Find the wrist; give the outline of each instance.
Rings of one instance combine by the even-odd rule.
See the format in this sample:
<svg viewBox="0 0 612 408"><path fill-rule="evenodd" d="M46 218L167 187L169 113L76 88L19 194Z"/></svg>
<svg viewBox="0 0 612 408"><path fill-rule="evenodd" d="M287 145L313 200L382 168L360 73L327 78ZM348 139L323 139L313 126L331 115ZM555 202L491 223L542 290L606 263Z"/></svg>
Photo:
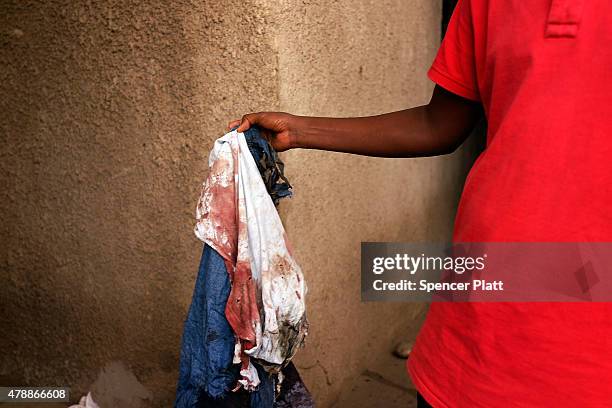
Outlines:
<svg viewBox="0 0 612 408"><path fill-rule="evenodd" d="M294 125L290 128L289 135L290 148L308 148L306 139L308 131L310 124L310 118L305 116L300 116L294 115L293 120Z"/></svg>

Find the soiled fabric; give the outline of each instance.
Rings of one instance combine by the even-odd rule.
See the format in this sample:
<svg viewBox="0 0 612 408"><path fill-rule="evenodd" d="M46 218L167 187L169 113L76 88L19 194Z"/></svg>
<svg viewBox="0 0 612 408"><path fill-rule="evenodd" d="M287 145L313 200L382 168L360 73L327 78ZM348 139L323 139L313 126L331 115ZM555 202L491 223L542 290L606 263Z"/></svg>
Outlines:
<svg viewBox="0 0 612 408"><path fill-rule="evenodd" d="M271 376L266 374L262 367L255 363L254 366L259 375L260 383L255 392L234 393L230 391L236 383L239 373L240 366L233 364L235 337L224 313L230 290L230 281L223 258L208 245L204 245L192 301L184 327L181 352L179 378L175 403L175 408L217 407L240 407L265 408L274 406L276 380ZM297 387L304 386L300 381ZM290 395L289 400L295 399Z"/></svg>
<svg viewBox="0 0 612 408"><path fill-rule="evenodd" d="M314 408L315 404L310 393L301 379L298 372L293 363L290 363L281 370L283 376L283 380L280 385L280 392L274 403L274 408Z"/></svg>
<svg viewBox="0 0 612 408"><path fill-rule="evenodd" d="M284 174L284 164L279 158L277 153L267 141L261 137L259 127L253 126L244 133L245 138L250 151L255 161L265 186L274 204L278 205L279 199L291 196L291 186Z"/></svg>
<svg viewBox="0 0 612 408"><path fill-rule="evenodd" d="M259 384L253 392L240 391L231 392L239 376L240 365L234 365L235 337L231 327L225 316L225 310L230 291L231 284L225 260L212 248L205 243L191 306L184 327L181 352L180 371L175 407L179 408L212 407L250 407L254 408L273 407L286 407L305 408L314 407L314 402L292 363L282 368L282 384L278 384L277 377L266 372L260 364L253 362L252 366L258 374ZM260 175L271 198L276 204L279 199L291 195L291 187L283 174L283 165L269 143L261 137L257 128L250 128L244 135L250 152L256 163ZM275 401L275 390L280 391Z"/></svg>
<svg viewBox="0 0 612 408"><path fill-rule="evenodd" d="M260 381L258 372L249 359L254 358L265 367L267 371L274 374L291 359L303 342L307 329L304 300L306 288L302 272L291 254L285 232L273 202L260 175L257 165L250 152L244 134L232 131L216 141L209 158L210 173L205 183L196 211L197 220L195 232L199 238L214 249L223 258L231 280L231 288L224 314L237 338L234 354L234 362L241 363L239 385L249 391L256 389Z"/></svg>
<svg viewBox="0 0 612 408"><path fill-rule="evenodd" d="M232 364L235 340L234 334L224 314L227 300L230 292L230 283L224 260L216 251L206 244L203 250L191 305L184 326L180 362L179 379L175 407L182 408L197 407L203 393L213 399L220 399L235 385L239 367Z"/></svg>

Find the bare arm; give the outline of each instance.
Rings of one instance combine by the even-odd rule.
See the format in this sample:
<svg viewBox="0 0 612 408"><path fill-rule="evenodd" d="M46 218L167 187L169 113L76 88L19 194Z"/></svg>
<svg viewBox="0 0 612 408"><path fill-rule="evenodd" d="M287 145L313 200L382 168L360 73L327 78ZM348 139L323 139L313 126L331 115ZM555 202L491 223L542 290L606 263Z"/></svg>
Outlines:
<svg viewBox="0 0 612 408"><path fill-rule="evenodd" d="M239 126L237 131L244 131L254 124L261 127L276 149L280 151L296 148L318 149L381 157L412 157L440 155L453 152L465 140L480 117L480 104L460 97L436 86L429 104L400 111L369 117L345 118L302 117L279 112L264 112L247 114L240 120L232 121L228 127Z"/></svg>

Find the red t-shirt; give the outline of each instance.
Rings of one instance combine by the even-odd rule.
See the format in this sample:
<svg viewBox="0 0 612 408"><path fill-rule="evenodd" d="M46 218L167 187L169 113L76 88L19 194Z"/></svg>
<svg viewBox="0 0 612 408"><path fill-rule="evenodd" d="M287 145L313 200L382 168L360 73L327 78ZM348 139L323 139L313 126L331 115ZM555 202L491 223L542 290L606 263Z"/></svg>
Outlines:
<svg viewBox="0 0 612 408"><path fill-rule="evenodd" d="M490 1L486 0L459 0L447 33L429 74L432 80L451 92L482 103L488 120L487 146L474 165L467 179L456 220L454 238L456 242L559 242L612 241L612 112L610 105L612 89L612 4L607 0ZM435 407L612 407L612 303L433 303L408 363L410 374L419 391Z"/></svg>

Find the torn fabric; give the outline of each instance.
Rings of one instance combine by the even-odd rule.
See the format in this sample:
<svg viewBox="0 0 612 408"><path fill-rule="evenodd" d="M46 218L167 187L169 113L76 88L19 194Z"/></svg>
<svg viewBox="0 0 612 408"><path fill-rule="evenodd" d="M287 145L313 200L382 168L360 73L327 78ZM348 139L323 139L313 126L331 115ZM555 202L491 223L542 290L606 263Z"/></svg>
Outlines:
<svg viewBox="0 0 612 408"><path fill-rule="evenodd" d="M300 268L293 258L282 223L247 144L244 134L232 131L216 141L209 158L210 171L197 206L195 233L197 237L216 250L224 259L231 282L231 288L225 311L226 317L236 336L236 357L242 365L239 384L247 390L255 390L259 381L257 372L250 363L250 358L254 358L265 367L268 372L275 373L293 357L307 334L307 322L305 314L305 303L306 285Z"/></svg>

